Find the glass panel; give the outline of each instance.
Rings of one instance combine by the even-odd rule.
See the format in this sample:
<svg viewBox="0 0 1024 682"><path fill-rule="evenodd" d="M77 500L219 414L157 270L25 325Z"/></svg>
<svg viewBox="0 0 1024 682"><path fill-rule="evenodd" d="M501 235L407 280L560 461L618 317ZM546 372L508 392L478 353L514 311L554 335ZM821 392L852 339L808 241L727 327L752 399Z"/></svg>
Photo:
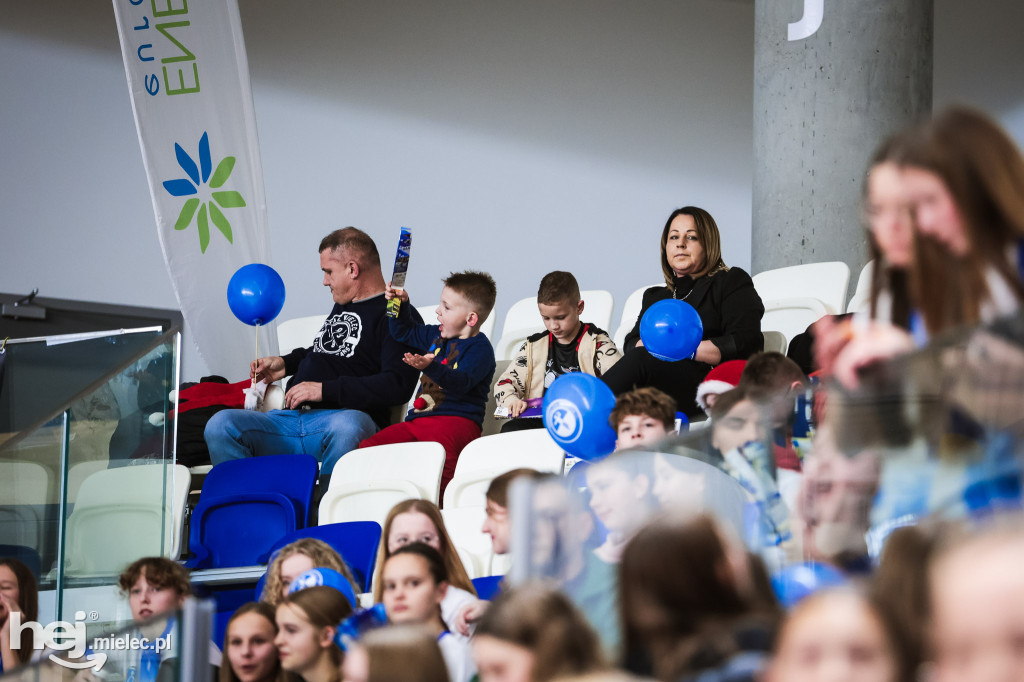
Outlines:
<svg viewBox="0 0 1024 682"><path fill-rule="evenodd" d="M673 523L684 523L700 515L709 516L741 552L745 546L779 564L792 543L790 513L778 486L787 476L777 477L776 460L787 448L772 444L772 413L770 408L741 400L716 424L664 440L646 450L623 450L598 461L577 463L565 477L552 476L539 480L521 478L514 481L510 493L512 567L507 579L514 584L533 579L557 582L588 618L610 654L619 647L617 605L618 567L624 551L639 530L656 519L668 519Z"/></svg>
<svg viewBox="0 0 1024 682"><path fill-rule="evenodd" d="M160 327L150 327L149 331L121 330L74 335L53 336L38 340L10 339L7 344L4 385L0 395L0 433L11 435L33 427L52 417L55 410L104 378L116 369L134 361L149 350L162 333Z"/></svg>
<svg viewBox="0 0 1024 682"><path fill-rule="evenodd" d="M188 485L187 470L174 468L174 434L167 416L169 391L177 382L180 335L153 330L74 340L64 337L33 341L8 342L3 392L8 406L7 425L30 422L38 413L15 408L24 393L39 410L47 403L51 412L42 424L0 434L0 556L12 556L26 563L40 584L40 621L73 620L76 612L96 613L95 627L120 627L126 621L115 586L117 575L132 561L145 555L175 556L178 551L184 495L171 495ZM66 376L70 384L86 388L68 396L64 388L47 395L48 387ZM47 383L36 387L27 379L48 373Z"/></svg>

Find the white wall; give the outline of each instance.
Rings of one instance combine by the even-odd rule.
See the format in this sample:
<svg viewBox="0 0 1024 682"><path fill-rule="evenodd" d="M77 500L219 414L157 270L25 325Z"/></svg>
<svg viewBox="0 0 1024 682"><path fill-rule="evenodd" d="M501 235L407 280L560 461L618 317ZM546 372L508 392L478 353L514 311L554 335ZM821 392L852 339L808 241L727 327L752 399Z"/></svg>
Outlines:
<svg viewBox="0 0 1024 682"><path fill-rule="evenodd" d="M935 0L934 105L936 109L952 102L966 103L982 108L997 117L1019 144L1024 146L1024 79L1021 75L1021 66L1024 62L1024 3L1019 0Z"/></svg>
<svg viewBox="0 0 1024 682"><path fill-rule="evenodd" d="M553 269L571 269L583 288L609 288L620 305L631 290L659 279L656 239L666 214L687 202L708 208L719 221L727 262L749 268L752 153L753 3L718 0L646 0L642 4L597 0L491 2L442 0L377 3L240 0L261 142L270 218L273 261L289 288L282 318L326 312L331 301L320 285L316 247L320 237L337 227L353 224L372 234L389 262L400 225L413 226L415 246L408 285L417 305L433 303L449 270L488 269L499 282L499 315L517 298L534 294L539 277ZM175 308L176 304L160 253L109 2L0 0L0 291L19 292L38 287L45 296ZM1014 0L936 0L936 103L963 98L997 114L1019 140L1024 140L1024 92L1019 84L1021 5ZM206 368L186 342L185 377L196 378L211 371L241 379L246 366Z"/></svg>

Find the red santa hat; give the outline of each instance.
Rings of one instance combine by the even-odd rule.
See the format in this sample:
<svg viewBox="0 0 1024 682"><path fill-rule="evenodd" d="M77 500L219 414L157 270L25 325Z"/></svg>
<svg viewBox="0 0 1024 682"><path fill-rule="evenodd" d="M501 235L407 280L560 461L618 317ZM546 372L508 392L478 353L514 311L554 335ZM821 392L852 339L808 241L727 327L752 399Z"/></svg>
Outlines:
<svg viewBox="0 0 1024 682"><path fill-rule="evenodd" d="M710 407L707 402L707 396L712 394L717 395L733 389L738 386L742 372L746 364L746 360L731 360L723 363L713 368L698 386L696 396L696 402L706 413L710 414Z"/></svg>

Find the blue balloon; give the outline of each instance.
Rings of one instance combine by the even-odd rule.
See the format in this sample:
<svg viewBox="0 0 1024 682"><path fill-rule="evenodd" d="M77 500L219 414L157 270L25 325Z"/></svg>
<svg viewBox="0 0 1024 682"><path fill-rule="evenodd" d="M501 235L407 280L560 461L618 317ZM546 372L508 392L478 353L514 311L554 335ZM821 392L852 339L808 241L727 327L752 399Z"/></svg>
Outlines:
<svg viewBox="0 0 1024 682"><path fill-rule="evenodd" d="M230 279L227 289L227 300L232 313L242 322L249 325L265 325L275 319L282 309L285 299L285 288L283 280L272 267L262 264L249 264L238 269Z"/></svg>
<svg viewBox="0 0 1024 682"><path fill-rule="evenodd" d="M288 595L311 587L324 586L333 588L345 596L353 608L357 608L359 603L351 583L337 571L327 568L319 567L310 569L296 577L290 584L287 590Z"/></svg>
<svg viewBox="0 0 1024 682"><path fill-rule="evenodd" d="M652 356L665 361L676 361L689 358L694 354L703 337L703 325L698 313L692 306L683 301L672 299L665 299L650 306L641 319L640 334L643 345Z"/></svg>
<svg viewBox="0 0 1024 682"><path fill-rule="evenodd" d="M781 604L787 609L791 608L805 598L820 590L844 585L847 581L845 576L836 568L828 564L813 562L788 565L780 572L772 576L771 582L774 590Z"/></svg>
<svg viewBox="0 0 1024 682"><path fill-rule="evenodd" d="M551 437L567 452L583 460L592 460L600 458L615 450L616 431L610 426L609 418L616 401L615 396L607 385L595 376L579 372L558 376L545 393L542 407L544 424Z"/></svg>

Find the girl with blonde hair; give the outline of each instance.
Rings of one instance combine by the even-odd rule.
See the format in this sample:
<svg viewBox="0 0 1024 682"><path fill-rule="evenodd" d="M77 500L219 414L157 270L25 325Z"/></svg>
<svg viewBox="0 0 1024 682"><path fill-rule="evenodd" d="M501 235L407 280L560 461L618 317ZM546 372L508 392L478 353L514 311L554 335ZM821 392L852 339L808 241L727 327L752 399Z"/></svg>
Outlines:
<svg viewBox="0 0 1024 682"><path fill-rule="evenodd" d="M472 582L445 527L439 508L430 501L419 499L410 499L399 503L390 510L384 524L381 544L376 562L373 595L375 603L382 601L383 589L381 578L384 562L399 548L413 542L421 542L432 547L439 552L444 564L449 586L441 606L443 621L454 631L456 617L460 611L478 601Z"/></svg>
<svg viewBox="0 0 1024 682"><path fill-rule="evenodd" d="M342 574L352 585L354 591L357 595L362 591L342 557L327 542L314 538L302 538L281 548L268 567L267 578L260 600L275 606L283 599L292 581L301 574L313 568L329 568Z"/></svg>

